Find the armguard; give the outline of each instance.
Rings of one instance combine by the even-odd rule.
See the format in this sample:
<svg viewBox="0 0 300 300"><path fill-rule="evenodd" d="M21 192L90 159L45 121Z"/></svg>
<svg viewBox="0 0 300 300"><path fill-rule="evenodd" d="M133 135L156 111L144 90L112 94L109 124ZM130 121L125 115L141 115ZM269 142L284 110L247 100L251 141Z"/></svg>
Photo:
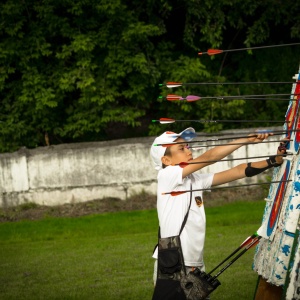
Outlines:
<svg viewBox="0 0 300 300"><path fill-rule="evenodd" d="M268 166L264 168L255 168L251 166L251 163L248 163L246 169L245 168L245 173L246 177L251 177L259 174L270 168L275 167L277 167L281 165L281 164L276 163L276 156L270 156L267 160Z"/></svg>

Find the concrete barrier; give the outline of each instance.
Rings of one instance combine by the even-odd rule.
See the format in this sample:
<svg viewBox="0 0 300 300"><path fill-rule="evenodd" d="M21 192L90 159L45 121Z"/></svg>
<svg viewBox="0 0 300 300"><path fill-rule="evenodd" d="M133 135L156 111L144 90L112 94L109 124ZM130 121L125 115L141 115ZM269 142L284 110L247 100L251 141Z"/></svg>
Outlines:
<svg viewBox="0 0 300 300"><path fill-rule="evenodd" d="M156 171L153 167L149 154L149 148L155 137L144 137L101 142L68 144L31 149L21 148L18 152L0 154L0 206L13 206L28 202L32 202L42 205L54 205L81 202L109 197L115 197L124 200L130 195L145 192L156 194ZM278 145L274 143L267 143L263 144L243 146L227 158L234 158L275 154ZM224 162L214 164L204 169L203 172L216 172L227 169L247 160ZM240 180L233 184L255 182L266 175L259 175L259 177ZM202 148L194 151L194 158L209 148ZM245 134L245 130L235 130L234 133ZM270 140L278 139L278 136L269 138ZM276 131L282 127L275 127ZM219 144L223 142L216 142L212 144ZM229 134L233 131L225 131ZM260 159L252 159L252 161Z"/></svg>

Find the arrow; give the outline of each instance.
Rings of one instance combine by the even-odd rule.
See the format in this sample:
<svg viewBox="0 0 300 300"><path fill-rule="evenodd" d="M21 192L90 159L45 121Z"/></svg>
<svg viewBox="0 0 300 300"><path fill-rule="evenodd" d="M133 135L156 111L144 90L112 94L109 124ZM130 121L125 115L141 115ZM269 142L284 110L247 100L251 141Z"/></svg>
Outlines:
<svg viewBox="0 0 300 300"><path fill-rule="evenodd" d="M158 122L161 124L166 124L178 122L190 122L209 123L220 123L218 122L229 123L235 122L244 123L256 123L263 122L276 123L280 123L284 122L281 120L275 121L277 120L181 120L169 118L161 118L158 120L152 120L153 123ZM291 121L284 121L285 123L289 123Z"/></svg>
<svg viewBox="0 0 300 300"><path fill-rule="evenodd" d="M221 146L236 145L253 144L257 144L270 143L277 142L294 141L290 139L288 140L282 140L258 142L237 143L220 144L214 145L212 146ZM218 139L218 138L213 139L199 140L192 141L188 141L189 144L193 143L204 142L212 142L216 141L232 139L232 137L225 137L227 138L222 138ZM178 144L187 144L187 141L183 141L183 142L164 143L153 144L153 146L158 146L169 147ZM250 137L249 135L247 136L244 137L246 138ZM258 136L256 135L252 135L252 137ZM282 135L280 134L273 134L276 135ZM241 137L234 137L237 138L243 138ZM189 146L189 148L194 148L190 146ZM200 146L202 145L198 145L196 146ZM175 137L177 137L176 135Z"/></svg>
<svg viewBox="0 0 300 300"><path fill-rule="evenodd" d="M220 263L213 269L207 274L211 274L212 273L222 265L230 258L234 255L240 250L245 247L247 247L250 243L250 245L254 246L254 243L258 237L259 237L257 233L254 233L254 234L250 236L234 251Z"/></svg>
<svg viewBox="0 0 300 300"><path fill-rule="evenodd" d="M168 101L182 101L186 100L188 102L192 102L205 99L216 99L221 100L232 99L253 100L267 100L269 99L261 98L254 98L256 97L260 97L279 96L296 96L300 95L300 94L271 94L251 95L244 95L224 96L208 96L202 97L193 95L189 95L185 97L183 97L179 95L174 94L170 94L165 97ZM274 98L273 101L297 101L297 99L288 99ZM163 98L163 96L159 96L159 100Z"/></svg>
<svg viewBox="0 0 300 300"><path fill-rule="evenodd" d="M191 131L186 131L188 132L184 132L179 136L182 138L188 141L194 138L199 136L199 135ZM217 141L232 139L232 137L225 137L223 138L215 138L203 140L198 140L197 142ZM248 135L244 135L242 136L235 136L235 139L244 138L249 138L250 136ZM280 135L284 134L282 133L274 133L273 136ZM250 135L252 136L250 137L258 136L258 134L254 134L256 135ZM174 136L175 139L178 136ZM178 142L181 143L185 143L183 142Z"/></svg>
<svg viewBox="0 0 300 300"><path fill-rule="evenodd" d="M185 193L197 191L213 190L222 189L235 188L249 186L264 185L274 183L278 183L289 182L293 180L283 180L279 181L275 181L252 184L249 184L237 185L221 187L212 188L198 189L189 190L175 191L168 192L162 193L162 195L166 195L169 194L172 196L177 196Z"/></svg>
<svg viewBox="0 0 300 300"><path fill-rule="evenodd" d="M246 245L245 249L242 251L231 261L224 267L215 275L210 278L209 280L210 282L214 280L220 275L229 267L240 257L251 248L257 244L261 238L261 236L256 236L258 237L253 238L248 245Z"/></svg>
<svg viewBox="0 0 300 300"><path fill-rule="evenodd" d="M300 130L300 129L292 130L288 130L284 131L280 130L262 129L257 129L259 130L255 130L255 133L277 133L288 134L292 132L299 132ZM230 134L231 137L235 137L237 135L242 134L240 133L235 132L231 133L220 133L214 132L216 133L203 133L201 136L200 134L198 135L203 137L216 136L226 136ZM254 133L253 131L249 132L242 132L245 134L249 134L249 135ZM286 121L287 123L291 121Z"/></svg>
<svg viewBox="0 0 300 300"><path fill-rule="evenodd" d="M206 54L210 56L223 53L230 52L240 51L251 50L263 49L270 48L280 47L289 46L299 45L300 43L292 43L290 44L272 45L268 46L252 47L236 49L223 50L217 49L208 49L208 51L206 52L199 52L198 55L202 55Z"/></svg>
<svg viewBox="0 0 300 300"><path fill-rule="evenodd" d="M199 96L189 95L183 98L183 97L178 95L172 94L168 94L170 95L167 95L166 99L169 101L188 100L186 101L191 102L195 101L200 100L200 97Z"/></svg>
<svg viewBox="0 0 300 300"><path fill-rule="evenodd" d="M212 147L223 146L238 145L242 145L259 144L279 142L284 142L284 140L278 140L280 141L275 140L277 141L266 141L259 143L254 142L246 143L234 143L222 144L206 145L201 145L191 146L188 148L195 148L195 149L199 148ZM166 144L168 145L164 145L164 147L169 147L173 145L174 144ZM196 141L190 141L189 143L198 142ZM292 140L287 140L290 141L294 141Z"/></svg>
<svg viewBox="0 0 300 300"><path fill-rule="evenodd" d="M214 160L210 160L195 162L181 162L178 164L174 164L173 166L179 165L182 169L183 168L187 166L192 164L196 164L212 162L223 162L227 161L244 160L248 159L265 158L270 157L270 155L265 155L267 156L256 156L252 157L236 158L230 159ZM292 154L286 153L288 154L278 154L275 156L283 156L285 157L289 155L294 155Z"/></svg>
<svg viewBox="0 0 300 300"><path fill-rule="evenodd" d="M159 84L159 88L160 87L166 86L168 88L173 88L182 86L193 85L206 85L204 86L211 85L246 85L265 84L292 84L296 82L222 82L206 82L190 83L172 82L166 82L168 83Z"/></svg>

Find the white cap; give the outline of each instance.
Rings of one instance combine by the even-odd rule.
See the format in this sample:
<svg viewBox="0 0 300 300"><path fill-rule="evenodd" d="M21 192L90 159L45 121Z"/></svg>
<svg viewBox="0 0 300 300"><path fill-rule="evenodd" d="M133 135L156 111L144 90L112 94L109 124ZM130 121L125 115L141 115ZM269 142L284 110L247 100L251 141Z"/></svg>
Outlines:
<svg viewBox="0 0 300 300"><path fill-rule="evenodd" d="M160 145L161 144L171 144L184 133L188 134L190 133L194 134L195 132L194 128L190 127L178 134L170 131L165 132L161 135L156 138L151 146L150 150L150 154L156 170L158 170L162 169L162 163L161 159L164 155L167 148ZM189 140L189 141L193 139L193 137L189 138L185 138L185 140Z"/></svg>

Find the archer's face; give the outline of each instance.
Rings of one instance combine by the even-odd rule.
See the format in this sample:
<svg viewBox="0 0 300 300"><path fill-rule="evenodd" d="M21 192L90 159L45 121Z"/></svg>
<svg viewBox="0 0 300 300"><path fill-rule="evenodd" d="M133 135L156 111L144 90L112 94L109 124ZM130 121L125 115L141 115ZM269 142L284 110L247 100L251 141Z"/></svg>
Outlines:
<svg viewBox="0 0 300 300"><path fill-rule="evenodd" d="M187 162L193 159L192 153L187 143L182 143L184 144L177 144L170 146L170 151L171 155L169 155L165 156L166 160L164 163L166 165L173 165L178 164L182 162ZM185 140L181 138L180 138L175 141L177 142L185 142Z"/></svg>

